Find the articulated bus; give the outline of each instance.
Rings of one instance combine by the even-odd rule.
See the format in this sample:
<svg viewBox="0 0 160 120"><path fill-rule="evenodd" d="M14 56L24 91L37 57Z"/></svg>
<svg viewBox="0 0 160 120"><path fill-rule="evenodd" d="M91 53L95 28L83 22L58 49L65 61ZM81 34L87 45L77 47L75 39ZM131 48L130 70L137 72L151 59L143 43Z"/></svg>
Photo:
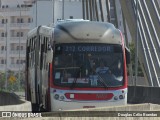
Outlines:
<svg viewBox="0 0 160 120"><path fill-rule="evenodd" d="M129 50L125 47L122 33L111 24L109 23L99 22L83 20L65 20L58 22L52 26L39 26L28 33L27 41L26 60L26 99L31 101L32 105L38 108L42 108L48 111L60 111L89 108L94 108L101 107L125 105L127 104L127 70L126 66L130 61L130 55Z"/></svg>

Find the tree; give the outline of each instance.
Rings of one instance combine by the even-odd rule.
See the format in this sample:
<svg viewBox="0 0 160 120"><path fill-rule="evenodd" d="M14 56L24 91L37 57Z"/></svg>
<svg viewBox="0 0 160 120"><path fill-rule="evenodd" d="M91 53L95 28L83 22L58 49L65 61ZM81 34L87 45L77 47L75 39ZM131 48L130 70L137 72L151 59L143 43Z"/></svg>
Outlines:
<svg viewBox="0 0 160 120"><path fill-rule="evenodd" d="M130 47L131 57L132 68L133 72L133 76L135 76L135 46L133 42L128 46ZM140 62L138 60L138 76L144 76L140 65Z"/></svg>
<svg viewBox="0 0 160 120"><path fill-rule="evenodd" d="M24 82L24 75L22 71L20 74L20 79L17 78L19 78L18 73L17 73L13 71L9 70L8 72L7 70L7 90L10 91L15 91L24 90L24 85L25 87ZM0 90L5 90L6 78L6 73L0 73Z"/></svg>
<svg viewBox="0 0 160 120"><path fill-rule="evenodd" d="M0 90L6 89L5 88L5 73L0 73Z"/></svg>

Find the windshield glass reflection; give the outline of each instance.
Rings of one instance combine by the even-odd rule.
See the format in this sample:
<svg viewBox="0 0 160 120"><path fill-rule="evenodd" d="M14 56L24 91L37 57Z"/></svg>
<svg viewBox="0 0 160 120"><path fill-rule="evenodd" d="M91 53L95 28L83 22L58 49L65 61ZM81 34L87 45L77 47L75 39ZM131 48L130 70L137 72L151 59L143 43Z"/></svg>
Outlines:
<svg viewBox="0 0 160 120"><path fill-rule="evenodd" d="M59 47L58 49L59 45L56 49L55 59L54 64L54 83L55 85L73 87L113 87L122 86L123 84L123 62L122 51L119 45L118 48L120 50L114 49L113 50L108 52L108 51L103 52L103 51L94 52L89 50L87 52L85 51L81 52L77 51L75 47L75 52L73 52L73 48L70 48L70 50L66 52L62 49L62 45L60 49ZM114 47L112 48L116 48L118 47ZM100 45L95 45L98 46Z"/></svg>

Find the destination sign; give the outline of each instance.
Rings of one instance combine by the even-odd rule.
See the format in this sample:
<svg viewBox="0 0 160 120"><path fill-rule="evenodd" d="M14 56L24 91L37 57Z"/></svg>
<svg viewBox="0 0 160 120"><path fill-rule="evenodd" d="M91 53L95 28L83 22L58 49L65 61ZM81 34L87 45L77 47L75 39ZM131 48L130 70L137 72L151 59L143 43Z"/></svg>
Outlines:
<svg viewBox="0 0 160 120"><path fill-rule="evenodd" d="M80 52L122 52L122 50L121 46L109 45L101 45L97 44L93 45L82 44L84 45L80 44L66 44L64 45L65 44L58 46L57 45L56 50L57 52L61 52L65 53L72 52L77 52L75 53Z"/></svg>
<svg viewBox="0 0 160 120"><path fill-rule="evenodd" d="M109 46L72 46L68 45L70 46L66 45L68 46L63 46L63 51L68 52L112 52L113 51L113 47Z"/></svg>

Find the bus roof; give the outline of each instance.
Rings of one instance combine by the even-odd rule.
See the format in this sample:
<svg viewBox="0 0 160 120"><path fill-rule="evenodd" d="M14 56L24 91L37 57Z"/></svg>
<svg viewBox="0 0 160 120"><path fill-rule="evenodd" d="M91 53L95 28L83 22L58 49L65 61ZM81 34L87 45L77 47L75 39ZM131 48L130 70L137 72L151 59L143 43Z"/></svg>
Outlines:
<svg viewBox="0 0 160 120"><path fill-rule="evenodd" d="M62 20L53 26L41 26L39 32L41 34L46 36L53 37L54 43L99 43L116 44L122 44L122 39L120 34L120 30L116 29L113 24L105 22L99 22L86 20L80 19L69 19L67 20ZM36 36L38 27L37 27L32 30L28 32L28 38ZM53 44L53 41L51 41L52 42Z"/></svg>
<svg viewBox="0 0 160 120"><path fill-rule="evenodd" d="M51 27L45 26L41 26L39 32L41 34L45 34L47 36L51 36L53 31ZM28 32L28 38L31 37L36 36L38 27L37 27L33 29Z"/></svg>
<svg viewBox="0 0 160 120"><path fill-rule="evenodd" d="M75 22L84 21L88 21L90 20L78 19L67 19L65 20L58 20L57 23L68 22Z"/></svg>
<svg viewBox="0 0 160 120"><path fill-rule="evenodd" d="M113 24L102 22L91 21L81 20L76 20L78 21L60 22L54 26L54 39L55 43L100 43L117 44L121 44L122 42L120 32L119 30L115 28Z"/></svg>

